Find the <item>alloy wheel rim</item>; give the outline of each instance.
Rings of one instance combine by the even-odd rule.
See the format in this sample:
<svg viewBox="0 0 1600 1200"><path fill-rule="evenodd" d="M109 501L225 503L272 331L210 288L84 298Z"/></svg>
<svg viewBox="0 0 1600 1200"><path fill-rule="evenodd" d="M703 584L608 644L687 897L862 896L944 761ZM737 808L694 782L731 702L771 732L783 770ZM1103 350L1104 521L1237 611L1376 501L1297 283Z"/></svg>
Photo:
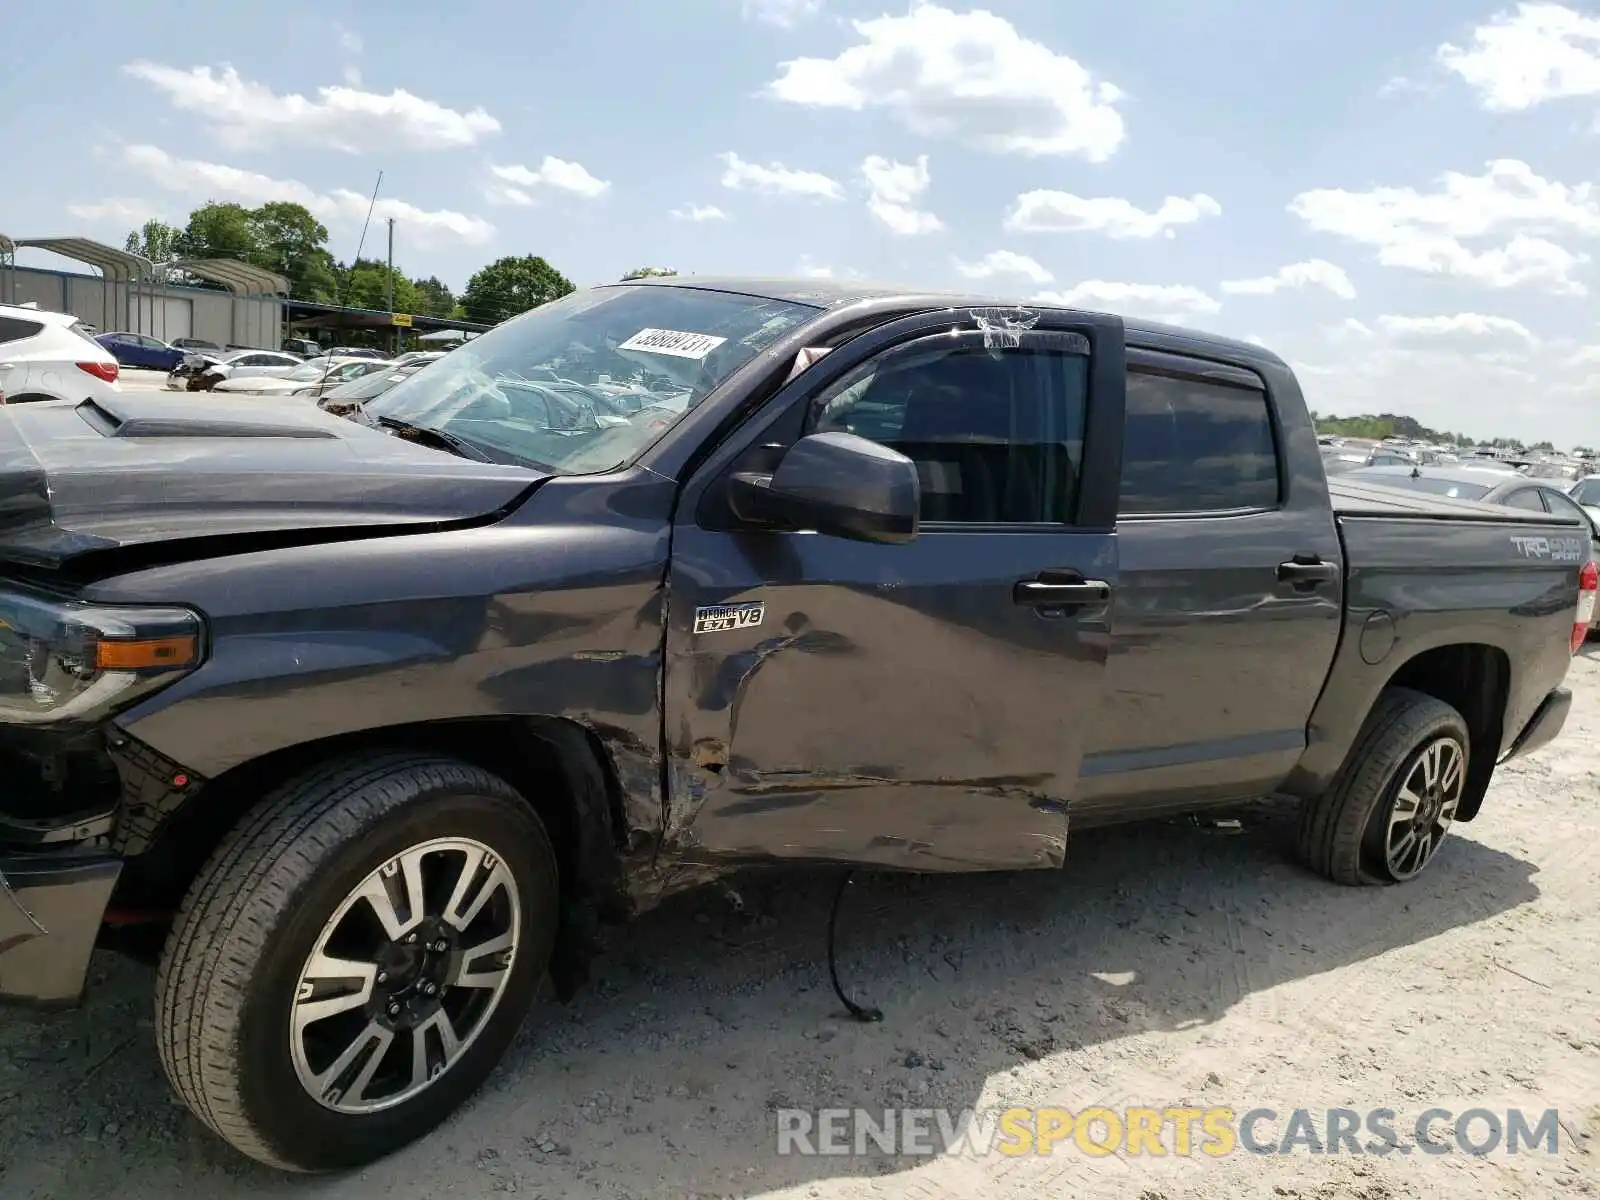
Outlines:
<svg viewBox="0 0 1600 1200"><path fill-rule="evenodd" d="M346 896L323 927L297 979L289 1026L291 1055L298 1082L323 1108L359 1116L400 1105L424 1092L463 1057L497 1010L513 971L521 929L521 901L514 875L490 847L469 838L442 838L416 844L377 867Z"/></svg>
<svg viewBox="0 0 1600 1200"><path fill-rule="evenodd" d="M1417 752L1402 778L1391 807L1385 841L1385 862L1390 873L1397 881L1412 878L1427 866L1453 823L1465 785L1465 748L1453 736L1440 736Z"/></svg>

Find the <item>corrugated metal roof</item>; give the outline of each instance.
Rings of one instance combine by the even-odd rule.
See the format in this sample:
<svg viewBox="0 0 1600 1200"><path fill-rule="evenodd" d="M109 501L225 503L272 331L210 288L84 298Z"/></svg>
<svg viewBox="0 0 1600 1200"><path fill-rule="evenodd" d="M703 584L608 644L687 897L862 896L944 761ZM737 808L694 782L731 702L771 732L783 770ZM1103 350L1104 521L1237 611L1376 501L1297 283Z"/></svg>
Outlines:
<svg viewBox="0 0 1600 1200"><path fill-rule="evenodd" d="M17 248L39 248L100 269L107 278L122 281L142 281L152 279L154 275L153 263L141 256L90 239L78 237L47 237L28 239L14 239L12 245Z"/></svg>
<svg viewBox="0 0 1600 1200"><path fill-rule="evenodd" d="M171 269L178 270L221 285L238 295L287 295L290 290L290 283L285 277L253 265L230 259L210 258L177 260L166 265Z"/></svg>

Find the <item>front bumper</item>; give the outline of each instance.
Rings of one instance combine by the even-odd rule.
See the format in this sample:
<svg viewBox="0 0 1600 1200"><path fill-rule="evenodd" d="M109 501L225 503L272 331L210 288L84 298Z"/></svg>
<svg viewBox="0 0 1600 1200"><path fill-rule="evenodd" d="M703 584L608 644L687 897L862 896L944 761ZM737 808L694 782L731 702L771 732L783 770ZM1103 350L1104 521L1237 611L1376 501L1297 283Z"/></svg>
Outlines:
<svg viewBox="0 0 1600 1200"><path fill-rule="evenodd" d="M1560 734L1569 714L1573 696L1569 689L1558 687L1547 695L1518 735L1503 761L1529 753L1548 744Z"/></svg>
<svg viewBox="0 0 1600 1200"><path fill-rule="evenodd" d="M0 1000L53 1007L72 1006L81 998L89 963L109 900L122 868L122 859L105 853L77 851L0 854Z"/></svg>

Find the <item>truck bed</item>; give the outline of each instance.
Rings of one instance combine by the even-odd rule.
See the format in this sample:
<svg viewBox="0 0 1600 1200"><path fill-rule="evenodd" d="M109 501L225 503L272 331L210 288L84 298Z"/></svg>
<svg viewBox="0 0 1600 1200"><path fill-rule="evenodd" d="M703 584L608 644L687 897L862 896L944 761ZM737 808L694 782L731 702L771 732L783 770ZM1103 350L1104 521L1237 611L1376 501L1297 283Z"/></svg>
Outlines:
<svg viewBox="0 0 1600 1200"><path fill-rule="evenodd" d="M1505 506L1452 498L1406 489L1385 487L1377 484L1341 480L1337 475L1328 480L1334 513L1340 517L1407 518L1429 520L1491 521L1499 523L1560 526L1578 523L1564 517Z"/></svg>
<svg viewBox="0 0 1600 1200"><path fill-rule="evenodd" d="M1343 638L1311 727L1338 724L1338 714L1367 713L1396 664L1433 647L1460 644L1502 653L1508 688L1498 758L1565 675L1571 660L1570 638L1578 602L1579 571L1590 555L1590 535L1573 520L1551 514L1341 480L1334 476L1328 484L1345 558L1346 629L1359 634ZM1311 745L1306 758L1323 774L1334 769L1348 747L1341 741L1334 747Z"/></svg>

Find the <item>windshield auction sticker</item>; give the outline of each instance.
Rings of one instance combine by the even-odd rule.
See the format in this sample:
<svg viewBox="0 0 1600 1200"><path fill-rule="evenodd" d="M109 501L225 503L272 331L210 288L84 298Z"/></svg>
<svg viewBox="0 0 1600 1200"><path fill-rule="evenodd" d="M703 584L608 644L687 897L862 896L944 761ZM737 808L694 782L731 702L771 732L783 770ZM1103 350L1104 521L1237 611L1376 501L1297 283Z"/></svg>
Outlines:
<svg viewBox="0 0 1600 1200"><path fill-rule="evenodd" d="M624 351L630 350L696 360L702 359L725 342L726 338L698 333L652 328L644 328L619 345L617 350Z"/></svg>

